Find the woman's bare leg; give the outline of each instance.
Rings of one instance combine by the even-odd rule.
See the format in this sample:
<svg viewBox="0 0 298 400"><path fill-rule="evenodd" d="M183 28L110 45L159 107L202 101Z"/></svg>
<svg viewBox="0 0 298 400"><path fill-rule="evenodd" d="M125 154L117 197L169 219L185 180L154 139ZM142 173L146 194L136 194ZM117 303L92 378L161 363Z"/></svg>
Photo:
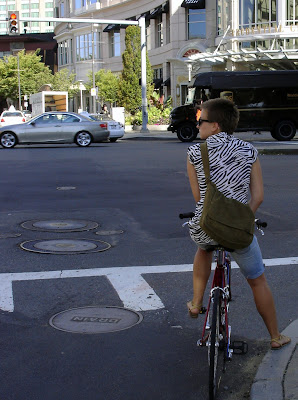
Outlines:
<svg viewBox="0 0 298 400"><path fill-rule="evenodd" d="M204 294L207 283L210 275L211 269L212 258L213 252L208 252L199 248L196 254L194 259L193 272L193 298L192 302L194 305L198 305L202 304Z"/></svg>
<svg viewBox="0 0 298 400"><path fill-rule="evenodd" d="M253 292L255 302L257 309L263 320L272 339L280 338L280 333L278 327L277 319L276 315L276 311L273 297L264 274L261 275L261 276L255 279L247 279L248 282ZM272 347L279 347L279 343L273 342L271 344ZM288 337L284 337L281 342L287 343Z"/></svg>

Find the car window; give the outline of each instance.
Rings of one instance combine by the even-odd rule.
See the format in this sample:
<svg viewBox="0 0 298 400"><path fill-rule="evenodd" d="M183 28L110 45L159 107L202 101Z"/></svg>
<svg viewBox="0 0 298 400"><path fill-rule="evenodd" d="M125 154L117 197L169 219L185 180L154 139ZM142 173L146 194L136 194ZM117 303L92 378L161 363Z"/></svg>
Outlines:
<svg viewBox="0 0 298 400"><path fill-rule="evenodd" d="M22 113L20 112L3 112L3 115L1 116L6 117L23 117Z"/></svg>
<svg viewBox="0 0 298 400"><path fill-rule="evenodd" d="M41 116L34 121L36 125L37 124L39 125L42 124L49 124L58 123L57 118L55 114L46 114Z"/></svg>
<svg viewBox="0 0 298 400"><path fill-rule="evenodd" d="M65 123L69 123L80 122L80 119L77 117L73 115L63 114L62 118L62 122Z"/></svg>

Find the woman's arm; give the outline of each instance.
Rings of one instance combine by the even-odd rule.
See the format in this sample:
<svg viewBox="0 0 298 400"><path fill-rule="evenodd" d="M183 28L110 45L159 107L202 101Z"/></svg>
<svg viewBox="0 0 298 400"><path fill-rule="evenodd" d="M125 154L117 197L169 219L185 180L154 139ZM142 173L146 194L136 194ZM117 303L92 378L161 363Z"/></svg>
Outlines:
<svg viewBox="0 0 298 400"><path fill-rule="evenodd" d="M249 205L253 212L255 213L258 208L263 201L264 195L263 182L261 166L259 160L260 159L257 159L252 166L250 181L250 188L251 198L249 202Z"/></svg>
<svg viewBox="0 0 298 400"><path fill-rule="evenodd" d="M197 175L196 171L194 167L190 162L188 158L187 159L187 171L189 179L190 185L194 199L196 203L200 200L200 193L199 184L197 179Z"/></svg>

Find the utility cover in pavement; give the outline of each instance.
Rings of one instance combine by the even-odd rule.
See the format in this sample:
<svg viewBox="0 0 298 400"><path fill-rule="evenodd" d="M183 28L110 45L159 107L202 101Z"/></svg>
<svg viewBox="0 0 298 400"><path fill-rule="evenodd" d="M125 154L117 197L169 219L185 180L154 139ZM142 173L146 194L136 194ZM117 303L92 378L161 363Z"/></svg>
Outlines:
<svg viewBox="0 0 298 400"><path fill-rule="evenodd" d="M85 307L75 308L60 312L51 317L49 322L52 327L66 332L88 334L109 333L124 330L132 327L141 322L143 318L141 314L132 310L124 308L109 306L91 306Z"/></svg>
<svg viewBox="0 0 298 400"><path fill-rule="evenodd" d="M26 229L33 230L41 231L56 232L76 232L90 230L98 227L97 223L92 221L78 220L64 219L62 220L46 220L42 221L36 220L27 221L22 223L21 226Z"/></svg>
<svg viewBox="0 0 298 400"><path fill-rule="evenodd" d="M101 252L109 249L111 245L105 241L89 239L58 239L54 240L32 240L23 242L20 246L24 250L40 253L53 254L82 254L96 252Z"/></svg>

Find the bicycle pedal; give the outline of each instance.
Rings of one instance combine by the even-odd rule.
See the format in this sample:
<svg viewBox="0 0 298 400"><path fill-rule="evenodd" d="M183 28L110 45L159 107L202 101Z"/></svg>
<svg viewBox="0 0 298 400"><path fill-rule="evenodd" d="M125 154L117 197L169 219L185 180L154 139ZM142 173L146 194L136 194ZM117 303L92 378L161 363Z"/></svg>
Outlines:
<svg viewBox="0 0 298 400"><path fill-rule="evenodd" d="M199 314L205 314L207 310L205 306L204 308L203 305L200 310Z"/></svg>
<svg viewBox="0 0 298 400"><path fill-rule="evenodd" d="M233 354L246 354L248 350L248 346L247 342L243 341L233 341L231 347L232 351L233 349Z"/></svg>

